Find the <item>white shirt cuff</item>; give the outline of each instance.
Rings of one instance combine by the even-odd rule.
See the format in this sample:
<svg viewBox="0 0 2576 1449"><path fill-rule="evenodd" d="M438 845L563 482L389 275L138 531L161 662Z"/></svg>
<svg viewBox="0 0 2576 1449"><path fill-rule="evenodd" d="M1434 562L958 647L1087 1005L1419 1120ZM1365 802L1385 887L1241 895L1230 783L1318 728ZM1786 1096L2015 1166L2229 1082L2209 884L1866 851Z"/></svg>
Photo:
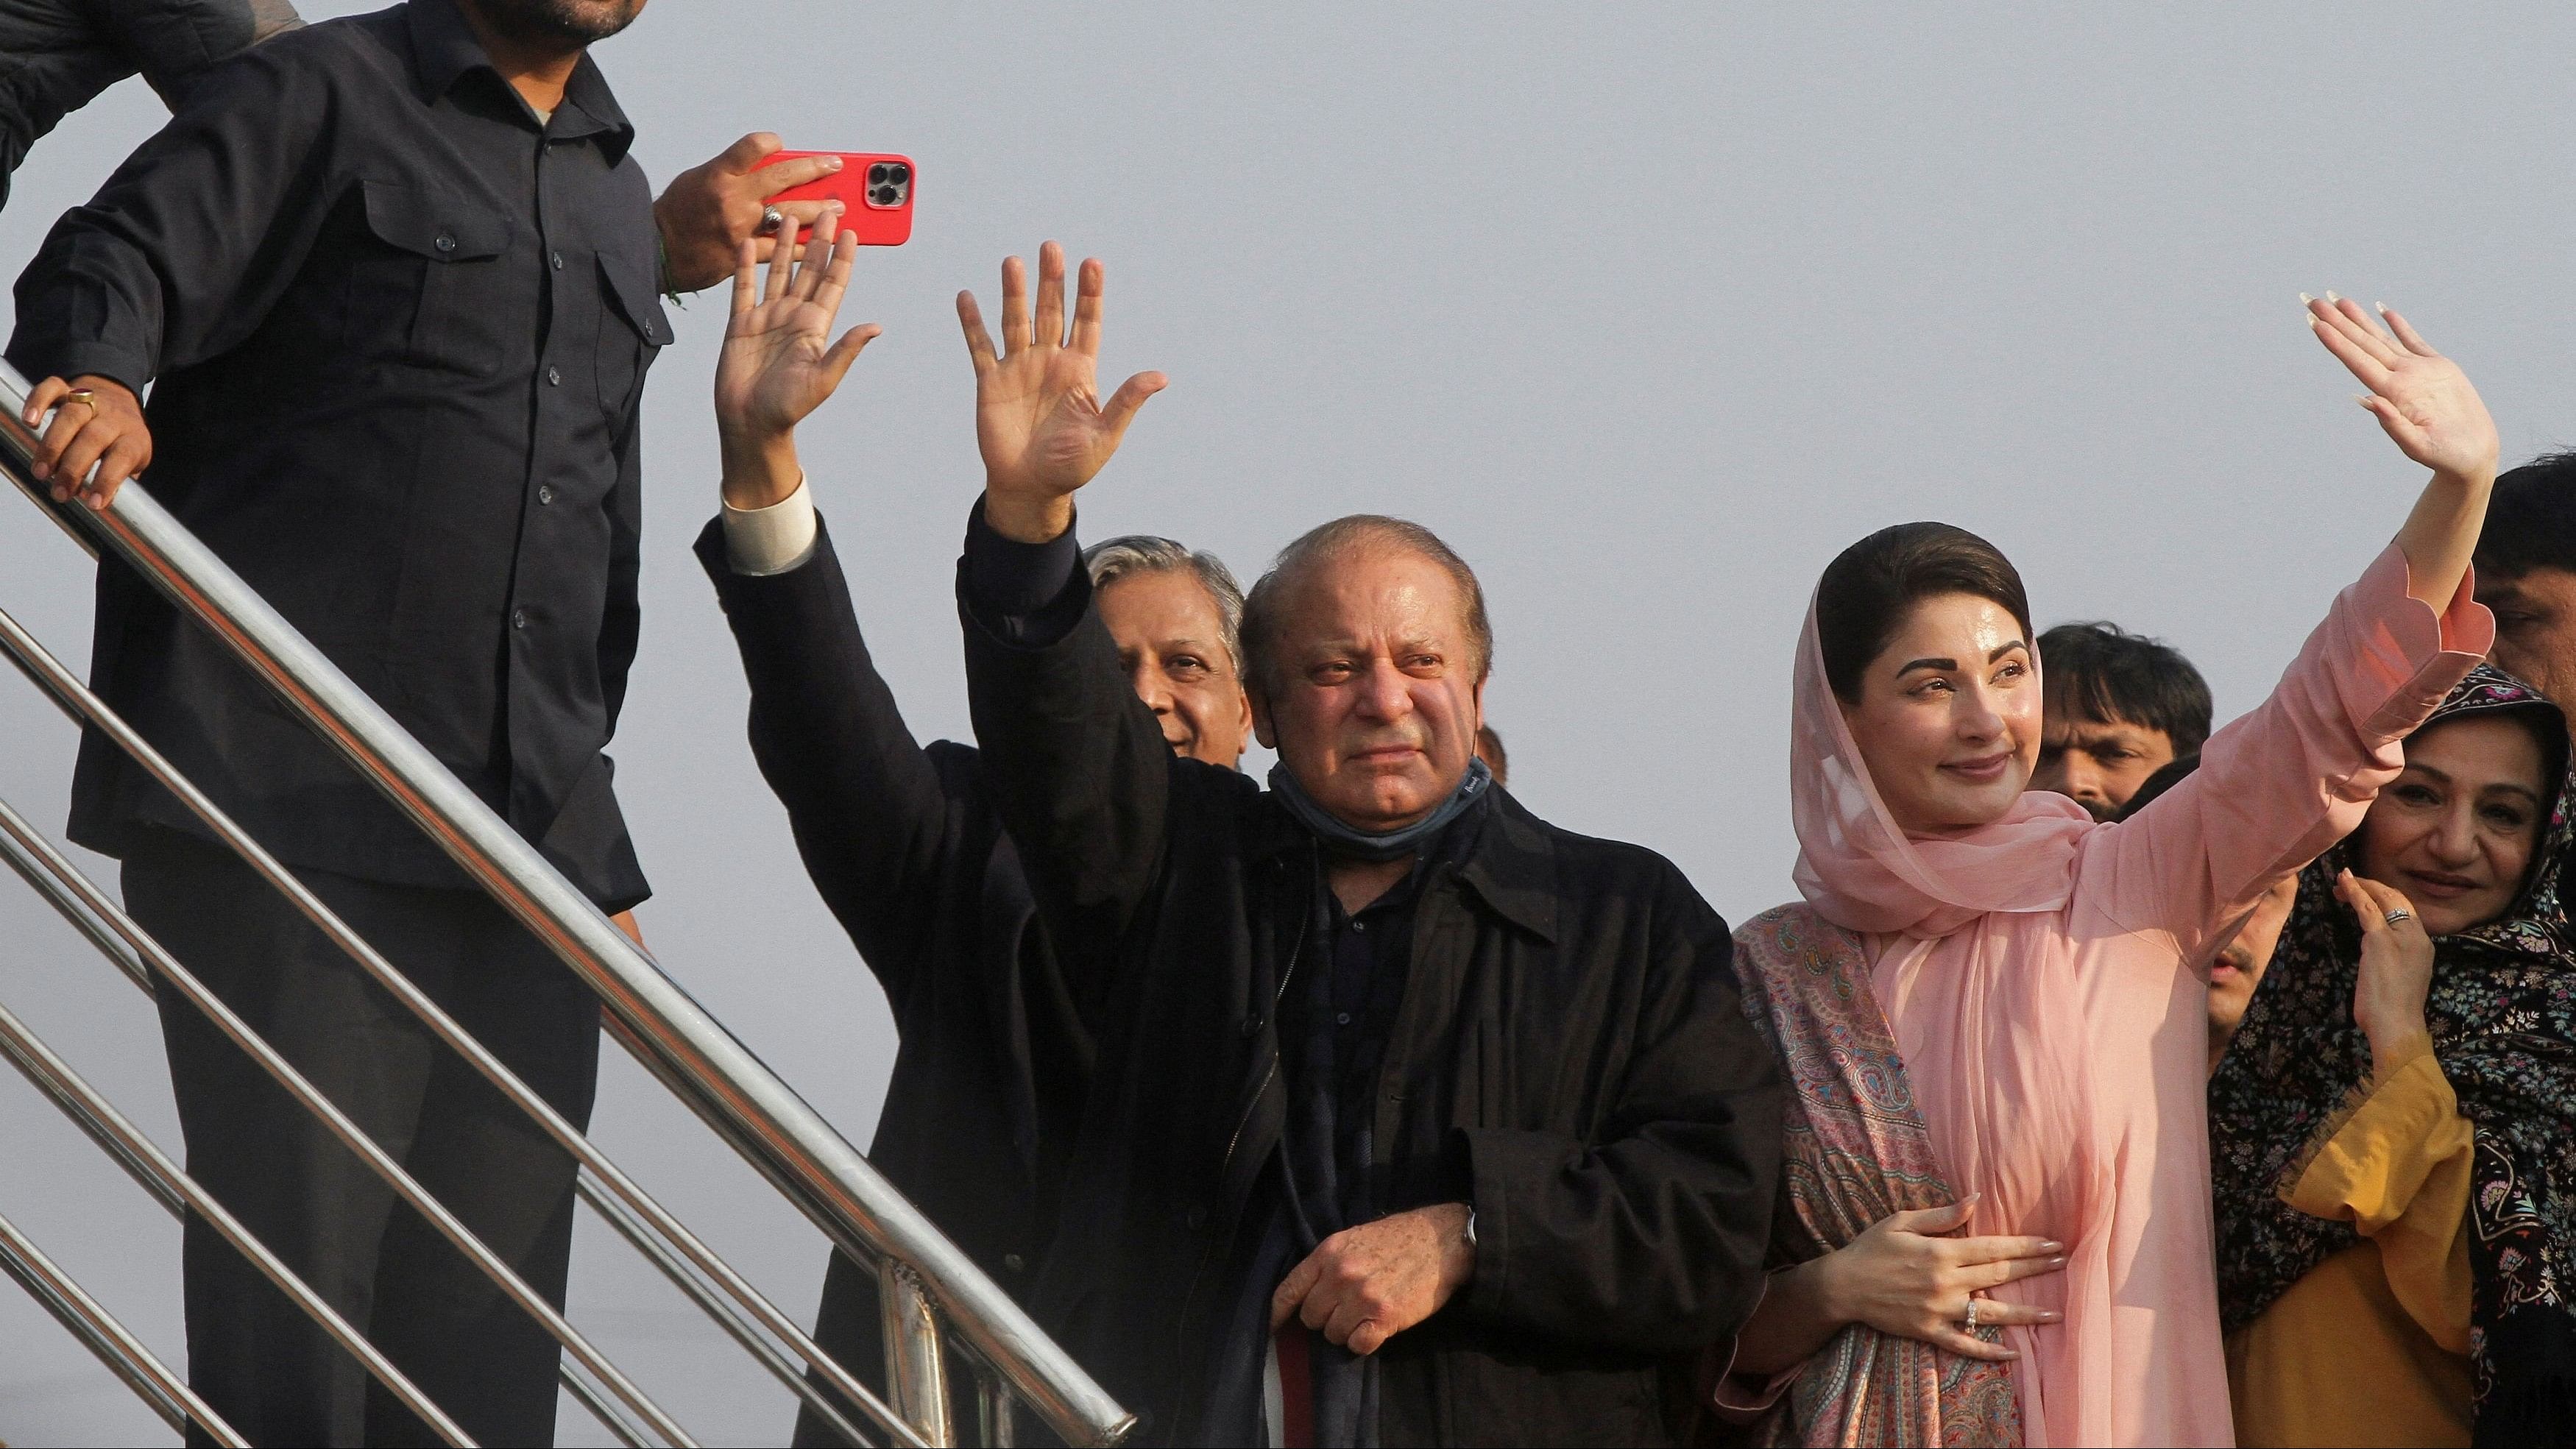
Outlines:
<svg viewBox="0 0 2576 1449"><path fill-rule="evenodd" d="M774 505L755 509L739 509L727 503L721 509L729 563L735 573L747 576L767 576L793 571L811 558L818 534L817 516L804 476L790 495Z"/></svg>

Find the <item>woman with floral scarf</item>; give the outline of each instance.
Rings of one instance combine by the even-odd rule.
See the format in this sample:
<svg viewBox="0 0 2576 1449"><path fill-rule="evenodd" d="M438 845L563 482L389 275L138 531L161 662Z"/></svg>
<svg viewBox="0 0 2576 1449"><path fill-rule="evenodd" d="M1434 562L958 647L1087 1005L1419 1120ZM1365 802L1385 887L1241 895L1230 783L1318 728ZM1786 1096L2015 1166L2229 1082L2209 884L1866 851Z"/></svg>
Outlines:
<svg viewBox="0 0 2576 1449"><path fill-rule="evenodd" d="M2481 666L2408 741L2408 772L2380 796L2363 826L2305 872L2269 971L2210 1085L2210 1118L2222 1315L2242 1443L2567 1443L2576 1424L2576 1018L2576 941L2560 891L2575 840L2567 729L2558 708L2501 672ZM2387 976L2415 973L2393 1007Z"/></svg>

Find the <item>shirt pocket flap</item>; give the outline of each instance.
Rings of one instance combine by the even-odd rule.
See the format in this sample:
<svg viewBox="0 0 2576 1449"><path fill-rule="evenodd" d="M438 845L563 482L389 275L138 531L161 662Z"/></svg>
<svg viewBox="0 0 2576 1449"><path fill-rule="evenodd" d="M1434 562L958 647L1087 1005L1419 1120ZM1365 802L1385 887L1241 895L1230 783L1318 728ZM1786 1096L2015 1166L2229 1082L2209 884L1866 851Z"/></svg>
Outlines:
<svg viewBox="0 0 2576 1449"><path fill-rule="evenodd" d="M485 260L502 254L512 237L513 229L510 218L439 193L375 180L362 181L366 226L376 238L395 248L441 262Z"/></svg>
<svg viewBox="0 0 2576 1449"><path fill-rule="evenodd" d="M672 341L673 333L660 301L656 262L652 259L637 260L634 256L603 251L598 258L605 294L612 310L622 317L644 341L657 347Z"/></svg>

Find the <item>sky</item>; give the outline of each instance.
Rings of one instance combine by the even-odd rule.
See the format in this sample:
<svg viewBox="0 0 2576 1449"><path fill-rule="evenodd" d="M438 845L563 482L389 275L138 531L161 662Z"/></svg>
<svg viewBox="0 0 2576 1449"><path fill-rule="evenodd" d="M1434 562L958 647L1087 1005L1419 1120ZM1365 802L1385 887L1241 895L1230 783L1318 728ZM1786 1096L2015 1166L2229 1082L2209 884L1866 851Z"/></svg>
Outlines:
<svg viewBox="0 0 2576 1449"><path fill-rule="evenodd" d="M2301 290L2395 303L2482 388L2512 462L2576 440L2565 249L2576 223L2564 70L2576 17L2565 5L1722 7L1699 4L920 5L660 2L597 55L641 132L635 153L657 185L756 128L801 148L907 152L919 169L914 240L863 256L844 320L886 327L801 441L878 658L921 738L966 736L952 565L977 483L970 374L950 300L1050 236L1109 265L1104 377L1160 367L1173 379L1081 502L1086 535L1156 531L1216 550L1249 579L1296 532L1349 511L1397 513L1439 531L1481 572L1498 636L1488 715L1510 742L1514 792L1551 821L1662 850L1733 919L1790 898L1785 766L1791 644L1817 572L1845 544L1886 523L1936 517L1986 534L2019 564L2041 622L2103 617L2176 643L2209 675L2224 720L2256 704L2334 595L2387 542L2420 485L2294 313ZM808 885L745 744L741 669L689 544L716 506L708 391L725 302L713 291L687 307L647 389L644 642L617 742L620 792L657 893L640 918L664 965L857 1143L871 1134L894 1044L881 994ZM180 1360L176 1227L21 1082L0 1079L0 1206L173 1363ZM708 1443L777 1442L792 1401L592 1219L577 1238L571 1316ZM613 1049L596 1118L600 1142L795 1314L812 1311L823 1239ZM148 1004L13 881L0 878L0 995L174 1152L179 1141ZM161 1426L24 1297L0 1287L0 1438L14 1443L166 1443ZM163 113L130 81L38 143L0 220L0 271L12 272ZM87 562L30 508L1 502L0 603L76 662L87 655ZM59 830L75 737L33 692L0 678L0 796ZM568 1408L565 1443L609 1442ZM306 0L310 17L370 7Z"/></svg>

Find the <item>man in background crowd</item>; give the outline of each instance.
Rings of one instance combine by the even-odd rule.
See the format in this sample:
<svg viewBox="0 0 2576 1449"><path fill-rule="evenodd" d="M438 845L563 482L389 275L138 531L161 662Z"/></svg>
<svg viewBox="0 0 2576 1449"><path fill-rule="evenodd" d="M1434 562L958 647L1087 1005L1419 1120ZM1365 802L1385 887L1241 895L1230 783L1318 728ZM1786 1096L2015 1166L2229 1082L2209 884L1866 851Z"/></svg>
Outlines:
<svg viewBox="0 0 2576 1449"><path fill-rule="evenodd" d="M108 87L140 72L164 102L175 110L204 71L256 43L303 24L289 0L0 0L0 207L8 201L10 178L35 142Z"/></svg>
<svg viewBox="0 0 2576 1449"><path fill-rule="evenodd" d="M2497 632L2490 662L2529 684L2565 709L2576 702L2576 450L2544 456L2498 477L2475 556L2478 600L2494 611Z"/></svg>
<svg viewBox="0 0 2576 1449"><path fill-rule="evenodd" d="M34 464L58 501L99 508L148 463L162 503L604 910L623 914L647 894L602 754L622 703L639 627L640 401L647 365L672 335L656 293L716 281L763 220L762 194L825 174L818 161L749 172L778 142L757 136L677 180L657 204L630 150L636 133L586 49L631 22L644 0L413 0L409 5L295 29L214 68L89 204L65 214L20 282L11 360L38 382L26 420L51 413ZM586 1122L596 1083L600 1006L584 985L203 632L111 554L99 568L92 682L110 704L567 1119ZM543 1296L564 1299L575 1165L94 730L75 773L71 838L124 861L124 901L138 919ZM480 1443L551 1443L558 1344L172 991L161 1017L190 1172ZM262 1445L418 1441L428 1430L197 1219L182 1238L191 1383L238 1431Z"/></svg>
<svg viewBox="0 0 2576 1449"><path fill-rule="evenodd" d="M756 761L784 807L810 877L883 987L900 1032L897 1055L869 1158L1005 1290L1023 1296L1035 1280L1052 1236L1056 1188L1088 1087L1099 1001L1081 998L1038 913L1017 852L1003 831L979 754L970 745L917 742L864 641L846 577L795 450L794 428L834 392L857 348L828 345L854 250L812 248L794 275L773 267L765 296L737 287L715 391L722 471L721 510L696 545L738 645L750 687L750 735ZM1241 655L1242 592L1222 561L1166 538L1127 535L1091 546L1082 559L1121 672L1174 756L1234 770L1252 730ZM815 1338L863 1380L882 1380L882 1325L873 1271L836 1251L828 1268ZM799 1446L842 1442L810 1409L796 1425ZM972 1370L957 1363L954 1389L972 1395ZM872 327L845 334L863 344Z"/></svg>
<svg viewBox="0 0 2576 1449"><path fill-rule="evenodd" d="M2038 642L2045 693L2042 749L2028 788L2068 794L2100 820L2111 819L2152 773L2178 758L2196 754L2212 729L2212 695L2198 671L2173 647L2104 622L2064 623L2045 631Z"/></svg>

